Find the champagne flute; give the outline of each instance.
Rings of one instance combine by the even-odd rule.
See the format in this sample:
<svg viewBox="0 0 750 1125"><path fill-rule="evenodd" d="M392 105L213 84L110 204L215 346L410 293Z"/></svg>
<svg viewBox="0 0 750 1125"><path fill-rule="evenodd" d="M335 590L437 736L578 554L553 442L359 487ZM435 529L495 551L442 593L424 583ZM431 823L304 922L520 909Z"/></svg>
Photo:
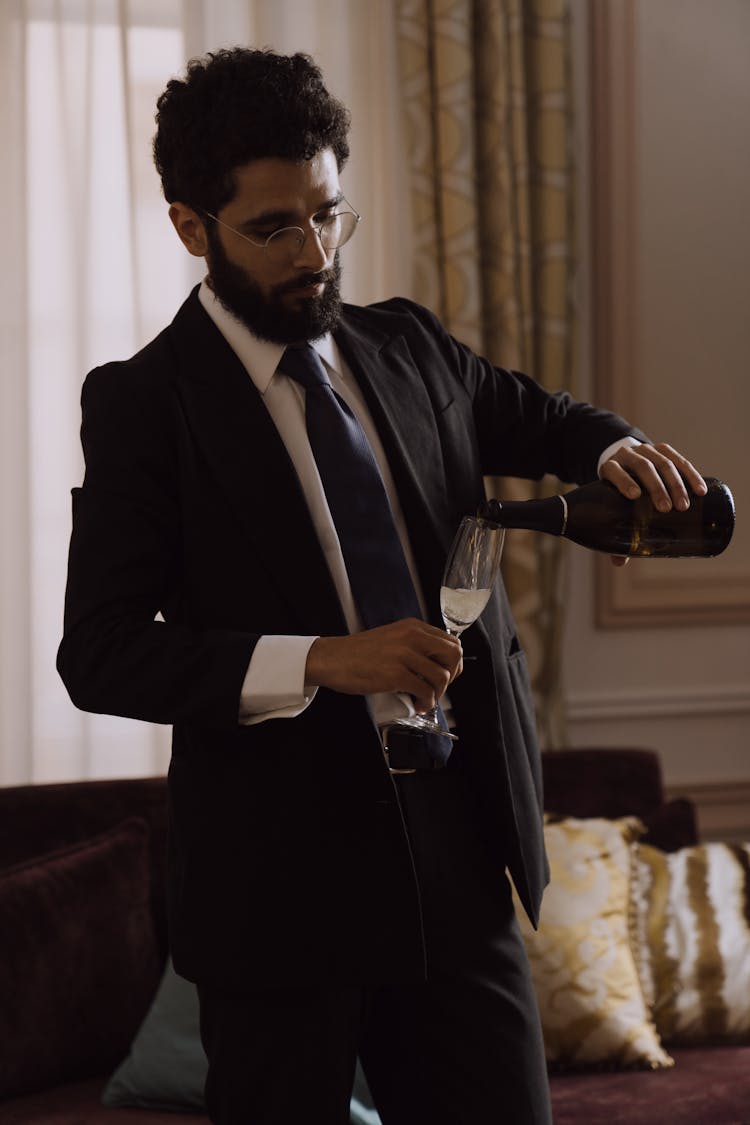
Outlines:
<svg viewBox="0 0 750 1125"><path fill-rule="evenodd" d="M440 593L440 605L446 632L457 637L481 615L491 595L498 572L504 543L505 529L483 518L467 516L462 520L447 557ZM438 706L429 711L397 720L393 725L404 726L456 740L457 736L444 729L438 722Z"/></svg>

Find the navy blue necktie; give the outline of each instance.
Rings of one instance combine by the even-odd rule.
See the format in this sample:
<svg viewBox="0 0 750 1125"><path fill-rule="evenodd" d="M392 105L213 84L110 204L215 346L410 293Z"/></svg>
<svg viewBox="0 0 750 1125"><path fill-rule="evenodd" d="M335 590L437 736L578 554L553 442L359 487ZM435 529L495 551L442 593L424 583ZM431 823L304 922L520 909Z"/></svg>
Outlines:
<svg viewBox="0 0 750 1125"><path fill-rule="evenodd" d="M310 345L287 348L278 369L305 388L305 408L307 433L339 539L353 595L365 627L370 628L412 616L421 618L421 612L380 471L364 431L343 399L334 391L321 360Z"/></svg>
<svg viewBox="0 0 750 1125"><path fill-rule="evenodd" d="M421 618L422 614L398 534L382 477L367 437L349 407L333 388L320 358L310 345L287 347L278 369L304 387L307 433L340 543L352 592L366 629L412 616ZM427 735L431 754L444 761L450 752L450 740Z"/></svg>

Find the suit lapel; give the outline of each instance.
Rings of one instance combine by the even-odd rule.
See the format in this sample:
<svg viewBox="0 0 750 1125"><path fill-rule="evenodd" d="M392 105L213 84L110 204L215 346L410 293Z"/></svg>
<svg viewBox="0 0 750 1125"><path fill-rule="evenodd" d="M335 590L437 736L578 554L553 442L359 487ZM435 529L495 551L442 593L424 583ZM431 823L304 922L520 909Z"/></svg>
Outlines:
<svg viewBox="0 0 750 1125"><path fill-rule="evenodd" d="M336 592L292 462L259 394L240 361L200 305L196 290L180 309L170 329L179 360L177 387L187 426L212 475L227 494L256 556L263 560L269 576L269 586L293 605L301 622L308 622L310 631L341 632L347 631ZM300 581L300 559L304 559L304 582Z"/></svg>
<svg viewBox="0 0 750 1125"><path fill-rule="evenodd" d="M261 398L240 361L201 306L195 290L181 308L170 329L179 360L178 390L188 428L214 476L228 496L253 550L265 560L271 585L294 605L301 620L311 622L310 628L341 632L346 628L336 592L292 463ZM448 507L448 492L434 407L403 338L372 331L360 318L345 314L335 338L363 393L384 446L405 515L432 621L440 623L438 596L443 564L454 529ZM305 558L305 582L300 582L299 559ZM316 591L315 607L310 605L310 590Z"/></svg>
<svg viewBox="0 0 750 1125"><path fill-rule="evenodd" d="M431 399L403 336L374 332L357 317L347 316L336 333L336 339L365 396L385 449L405 516L428 610L428 617L436 626L443 627L439 603L439 593L445 561L457 527L456 520L449 503L450 490L435 416L436 406ZM466 652L487 658L491 646L485 624L480 618L462 638Z"/></svg>
<svg viewBox="0 0 750 1125"><path fill-rule="evenodd" d="M383 444L405 516L410 538L433 621L440 622L437 600L442 568L452 534L442 453L435 417L435 408L402 336L389 336L373 332L358 320L346 316L336 334L336 340L364 395Z"/></svg>

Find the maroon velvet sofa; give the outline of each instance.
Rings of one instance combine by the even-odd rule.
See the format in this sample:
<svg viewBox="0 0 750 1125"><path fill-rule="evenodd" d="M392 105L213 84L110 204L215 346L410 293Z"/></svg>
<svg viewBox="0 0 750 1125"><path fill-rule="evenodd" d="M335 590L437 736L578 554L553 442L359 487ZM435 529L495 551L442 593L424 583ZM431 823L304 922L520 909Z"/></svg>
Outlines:
<svg viewBox="0 0 750 1125"><path fill-rule="evenodd" d="M175 1113L102 1107L99 1097L110 1073L124 1056L157 987L167 952L164 890L166 810L164 778L153 778L0 788L0 1006L0 1125L176 1125ZM555 1125L582 1125L586 1122L629 1125L750 1125L750 1045L669 1049L677 1064L671 1070L554 1074L551 1079ZM697 841L695 814L688 801L664 801L658 757L648 750L561 750L544 755L546 806L556 812L580 817L639 815L649 829L646 841L670 851ZM193 1125L207 1125L207 1117L194 1113L185 1118ZM57 852L45 867L37 859Z"/></svg>

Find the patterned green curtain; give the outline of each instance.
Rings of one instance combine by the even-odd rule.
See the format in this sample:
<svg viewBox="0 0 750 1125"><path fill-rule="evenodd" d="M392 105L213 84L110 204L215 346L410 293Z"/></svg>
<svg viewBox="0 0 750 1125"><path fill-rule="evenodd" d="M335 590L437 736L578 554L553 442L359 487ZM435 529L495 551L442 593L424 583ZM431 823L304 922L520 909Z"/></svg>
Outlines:
<svg viewBox="0 0 750 1125"><path fill-rule="evenodd" d="M525 370L551 390L572 386L573 319L571 296L573 264L573 212L569 19L567 0L397 0L400 65L403 82L415 233L414 285L416 298L434 310L455 335L499 365ZM550 537L515 531L507 535L504 576L531 668L542 744L564 746L565 738L560 661L562 634L561 543ZM487 482L493 495L523 499L557 490L556 481L536 483L503 479Z"/></svg>

